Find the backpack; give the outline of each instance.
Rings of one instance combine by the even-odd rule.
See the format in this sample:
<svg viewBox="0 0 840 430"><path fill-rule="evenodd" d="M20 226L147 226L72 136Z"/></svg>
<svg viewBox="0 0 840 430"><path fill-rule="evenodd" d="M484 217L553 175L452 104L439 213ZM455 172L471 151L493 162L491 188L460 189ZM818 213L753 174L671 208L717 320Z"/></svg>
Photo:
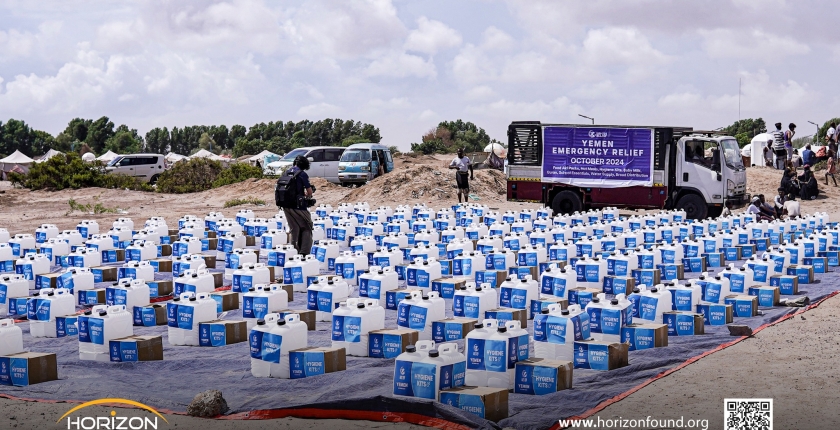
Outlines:
<svg viewBox="0 0 840 430"><path fill-rule="evenodd" d="M299 205L300 196L298 192L297 179L301 171L300 169L296 169L293 173L291 169L287 169L278 179L275 186L275 202L277 207L284 208L297 209Z"/></svg>

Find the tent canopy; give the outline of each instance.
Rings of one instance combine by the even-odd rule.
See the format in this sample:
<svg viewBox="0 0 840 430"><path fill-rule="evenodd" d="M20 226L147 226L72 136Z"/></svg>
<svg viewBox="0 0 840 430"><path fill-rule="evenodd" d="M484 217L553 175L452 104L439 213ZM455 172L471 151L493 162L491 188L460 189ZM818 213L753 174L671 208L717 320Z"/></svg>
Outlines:
<svg viewBox="0 0 840 430"><path fill-rule="evenodd" d="M188 158L188 157L173 152L169 152L165 157L166 161L171 162L169 163L174 163L181 160Z"/></svg>
<svg viewBox="0 0 840 430"><path fill-rule="evenodd" d="M190 156L189 158L206 158L217 161L229 161L229 159L224 158L217 155L205 149L201 149L201 150Z"/></svg>
<svg viewBox="0 0 840 430"><path fill-rule="evenodd" d="M0 160L0 163L7 164L31 164L34 160L20 152L21 151L16 150L16 151L4 159Z"/></svg>
<svg viewBox="0 0 840 430"><path fill-rule="evenodd" d="M103 154L97 158L98 161L109 162L120 156L120 155L113 152L109 150L104 154Z"/></svg>
<svg viewBox="0 0 840 430"><path fill-rule="evenodd" d="M48 152L36 160L34 161L37 163L44 162L57 155L63 155L63 153L55 150L51 148Z"/></svg>
<svg viewBox="0 0 840 430"><path fill-rule="evenodd" d="M261 161L263 160L265 156L277 156L277 154L267 150L265 150L260 153L249 158L247 159L250 161Z"/></svg>
<svg viewBox="0 0 840 430"><path fill-rule="evenodd" d="M507 154L507 150L499 143L490 143L484 148L484 152L492 152L500 158L506 158Z"/></svg>

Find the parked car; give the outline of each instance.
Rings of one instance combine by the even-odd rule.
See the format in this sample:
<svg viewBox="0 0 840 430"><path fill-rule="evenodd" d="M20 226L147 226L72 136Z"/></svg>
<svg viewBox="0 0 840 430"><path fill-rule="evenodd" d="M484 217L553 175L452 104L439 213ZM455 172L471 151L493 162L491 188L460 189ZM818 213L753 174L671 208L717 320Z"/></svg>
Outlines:
<svg viewBox="0 0 840 430"><path fill-rule="evenodd" d="M339 180L342 185L363 184L383 174L391 172L394 168L393 158L388 147L379 144L369 143L358 143L350 146L346 149L341 158L338 169Z"/></svg>
<svg viewBox="0 0 840 430"><path fill-rule="evenodd" d="M306 173L311 177L320 177L334 183L339 183L338 172L339 161L346 148L340 147L322 147L314 147L298 148L293 150L286 154L278 160L267 164L264 168L264 175L279 175L293 164L295 158L299 156L304 156L308 158L310 162L310 168Z"/></svg>
<svg viewBox="0 0 840 430"><path fill-rule="evenodd" d="M160 175L169 167L163 154L131 154L129 155L121 155L109 162L105 168L108 173L116 174L120 174L137 178L141 181L155 184Z"/></svg>

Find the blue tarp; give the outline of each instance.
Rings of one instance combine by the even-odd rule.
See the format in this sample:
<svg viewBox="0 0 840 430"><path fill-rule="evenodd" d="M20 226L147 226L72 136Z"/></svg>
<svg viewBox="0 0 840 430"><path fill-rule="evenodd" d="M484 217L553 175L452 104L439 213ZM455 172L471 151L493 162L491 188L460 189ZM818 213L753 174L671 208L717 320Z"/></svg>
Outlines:
<svg viewBox="0 0 840 430"><path fill-rule="evenodd" d="M35 352L57 353L60 380L26 387L0 387L0 392L16 397L55 400L86 401L106 397L128 398L158 408L182 412L197 393L210 389L221 390L233 413L270 409L308 407L330 409L408 412L440 418L474 428L493 428L542 429L550 427L560 419L578 415L689 359L733 340L725 326L707 327L703 336L669 337L669 347L629 352L629 366L608 372L575 369L574 388L543 396L533 396L511 393L509 397L509 417L496 424L441 403L392 397L394 359L347 357L347 370L305 379L289 380L251 377L248 342L218 348L174 346L167 345L167 326L145 328L135 327L135 335L163 335L165 361L130 363L103 363L78 360L78 340L73 337L54 339L36 339L29 336L28 323L22 323L25 349ZM816 274L817 283L800 285L800 294L817 300L840 289L840 279L836 273ZM755 328L778 319L799 308L761 308L763 315L751 318L735 318L735 322ZM308 332L309 346L330 346L330 323L318 322L316 331ZM296 292L289 308L306 309L306 294ZM396 311L386 311L386 327L396 328ZM224 318L230 320L241 319L240 311L231 311ZM157 274L157 280L171 279L171 274ZM447 300L447 316L452 316L451 300ZM103 288L110 283L96 285Z"/></svg>

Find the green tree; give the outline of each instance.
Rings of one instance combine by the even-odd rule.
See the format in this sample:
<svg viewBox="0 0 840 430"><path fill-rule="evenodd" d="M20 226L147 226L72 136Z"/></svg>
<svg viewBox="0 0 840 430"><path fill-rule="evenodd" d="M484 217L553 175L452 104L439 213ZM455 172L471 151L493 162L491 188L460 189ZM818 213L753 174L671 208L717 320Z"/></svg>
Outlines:
<svg viewBox="0 0 840 430"><path fill-rule="evenodd" d="M761 118L754 119L749 118L737 121L731 125L723 128L721 131L730 136L735 137L741 147L742 147L751 142L753 137L759 134L767 132L766 122Z"/></svg>
<svg viewBox="0 0 840 430"><path fill-rule="evenodd" d="M74 143L77 142L72 136L64 132L62 132L55 137L53 149L62 152L71 152L74 148Z"/></svg>
<svg viewBox="0 0 840 430"><path fill-rule="evenodd" d="M163 129L159 128L153 129L146 133L144 151L151 153L165 154L169 151L170 141L170 135L168 130L165 126Z"/></svg>
<svg viewBox="0 0 840 430"><path fill-rule="evenodd" d="M205 132L200 135L198 142L198 149L204 149L214 153L218 154L220 149L217 143L209 133Z"/></svg>
<svg viewBox="0 0 840 430"><path fill-rule="evenodd" d="M826 143L825 137L829 128L831 123L833 123L836 125L840 125L840 118L833 118L828 120L819 128L818 135L814 137L813 141L819 145L825 145Z"/></svg>
<svg viewBox="0 0 840 430"><path fill-rule="evenodd" d="M439 153L450 153L457 152L458 149L463 148L468 152L481 152L490 142L498 142L488 136L485 130L472 123L459 119L455 121L446 121L440 122L436 128L430 130L422 136L421 143L411 143L412 152L418 152L426 154Z"/></svg>
<svg viewBox="0 0 840 430"><path fill-rule="evenodd" d="M46 152L54 143L54 138L48 133L33 129L23 121L14 119L9 119L5 124L0 121L0 154L9 155L17 150L28 156L40 155Z"/></svg>
<svg viewBox="0 0 840 430"><path fill-rule="evenodd" d="M142 148L142 142L136 138L136 134L126 130L118 132L106 142L104 149L106 151L111 151L118 154L131 154L140 152Z"/></svg>
<svg viewBox="0 0 840 430"><path fill-rule="evenodd" d="M73 138L73 140L81 142L85 142L87 137L88 131L93 122L94 121L80 118L73 118L68 124L63 133L65 133Z"/></svg>
<svg viewBox="0 0 840 430"><path fill-rule="evenodd" d="M108 117L104 116L94 121L93 121L88 129L87 134L84 140L97 155L105 152L105 145L110 138L115 135L114 124Z"/></svg>

